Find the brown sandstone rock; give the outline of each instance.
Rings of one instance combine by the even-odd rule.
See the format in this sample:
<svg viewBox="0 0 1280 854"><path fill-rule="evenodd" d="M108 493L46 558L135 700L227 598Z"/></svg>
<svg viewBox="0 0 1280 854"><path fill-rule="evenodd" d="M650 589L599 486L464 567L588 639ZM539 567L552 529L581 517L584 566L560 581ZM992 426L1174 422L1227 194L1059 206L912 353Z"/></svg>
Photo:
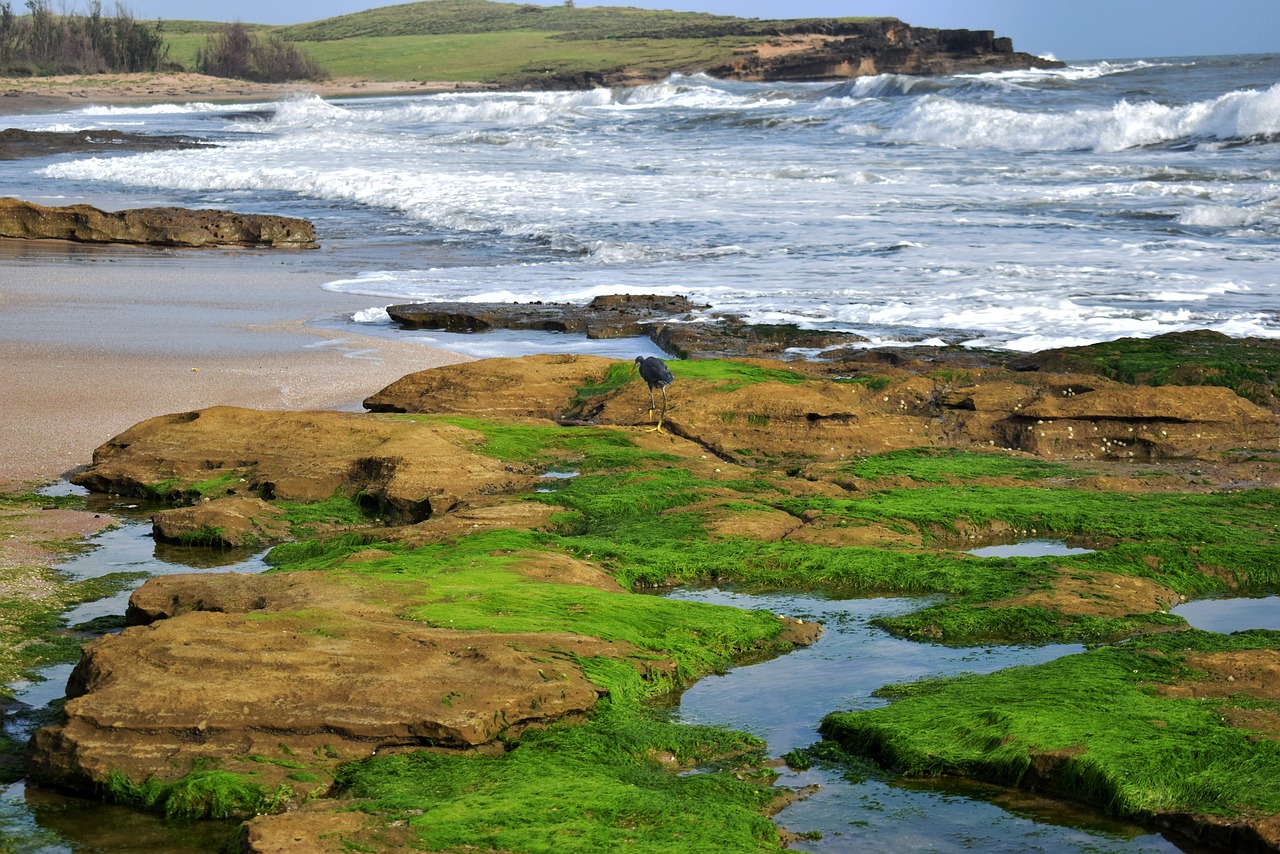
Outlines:
<svg viewBox="0 0 1280 854"><path fill-rule="evenodd" d="M231 407L215 407L205 410L162 416L141 422L95 450L93 464L71 480L98 492L144 496L158 484L175 484L174 491L226 475L228 494L307 501L325 500L337 493L359 496L394 520L413 522L528 484L532 477L494 459L466 450L483 439L475 433L447 425L355 413L327 412L270 412Z"/></svg>
<svg viewBox="0 0 1280 854"><path fill-rule="evenodd" d="M338 764L393 749L475 749L527 726L589 711L601 694L576 664L577 656L626 658L636 651L628 645L564 633L486 633L435 628L393 617L397 591L350 587L316 572L286 576L191 575L155 579L139 590L130 618L156 620L91 642L68 683L65 723L38 731L28 754L33 774L47 783L86 791L117 770L135 781L176 779L203 762L249 774L269 791L283 783L300 762L312 771L331 771ZM253 756L294 759L290 763L246 762Z"/></svg>
<svg viewBox="0 0 1280 854"><path fill-rule="evenodd" d="M935 446L978 447L1020 450L1048 459L1104 459L1127 461L1178 458L1220 459L1225 452L1275 448L1280 441L1280 417L1218 386L1140 388L1094 376L978 371L961 385L925 374L897 373L882 389L855 382L839 382L817 376L798 383L767 382L741 386L701 379L679 379L669 387L665 430L697 443L724 460L755 465L789 464L788 460L833 461L906 448ZM574 397L582 387L600 383L612 362L598 357L535 357L474 361L410 375L367 399L366 406L382 410L507 417L530 412L538 417L640 427L652 423L647 386L637 378L619 388L585 400ZM776 361L741 359L745 363L776 369Z"/></svg>
<svg viewBox="0 0 1280 854"><path fill-rule="evenodd" d="M222 547L255 546L283 540L288 535L288 525L281 518L284 514L283 510L254 496L231 496L211 502L161 511L153 516L153 534L157 540L173 542L189 542Z"/></svg>
<svg viewBox="0 0 1280 854"><path fill-rule="evenodd" d="M213 210L189 210L177 208L144 208L109 213L88 205L47 207L11 198L0 198L0 237L28 239L57 239L88 243L122 243L185 247L242 246L264 246L278 248L313 248L317 245L314 227L305 220L280 216L245 214Z"/></svg>
<svg viewBox="0 0 1280 854"><path fill-rule="evenodd" d="M364 407L374 412L431 413L456 413L488 418L540 418L558 421L570 406L578 387L599 382L613 361L602 357L570 355L538 355L518 358L495 358L457 365L458 370L427 370L405 376L365 400Z"/></svg>

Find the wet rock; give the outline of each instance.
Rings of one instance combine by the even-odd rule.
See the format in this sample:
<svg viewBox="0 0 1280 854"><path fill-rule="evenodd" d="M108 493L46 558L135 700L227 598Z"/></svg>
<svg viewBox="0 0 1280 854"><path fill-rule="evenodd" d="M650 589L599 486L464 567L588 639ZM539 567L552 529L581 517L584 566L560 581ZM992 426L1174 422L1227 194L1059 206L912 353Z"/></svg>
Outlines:
<svg viewBox="0 0 1280 854"><path fill-rule="evenodd" d="M181 149L209 147L209 143L185 137L142 135L113 130L37 131L9 128L0 131L0 160L11 160L67 153L82 153L103 154L107 153Z"/></svg>
<svg viewBox="0 0 1280 854"><path fill-rule="evenodd" d="M0 198L0 237L27 239L56 239L87 243L121 243L193 248L224 246L240 246L286 248L313 248L317 246L314 226L305 220L282 216L247 214L215 210L192 210L165 207L132 209L118 212L107 212L88 205L47 207L11 198Z"/></svg>
<svg viewBox="0 0 1280 854"><path fill-rule="evenodd" d="M727 358L747 356L782 356L791 348L819 349L866 340L851 333L805 330L793 325L747 324L737 315L707 312L708 306L695 304L681 296L643 295L611 295L594 298L588 305L531 303L525 304L428 303L389 306L386 310L391 318L406 329L440 329L457 333L475 333L501 329L585 334L590 339L649 338L666 351L680 358Z"/></svg>
<svg viewBox="0 0 1280 854"><path fill-rule="evenodd" d="M994 31L914 27L894 18L880 18L867 21L829 21L820 27L813 21L795 21L770 43L723 66L707 69L714 76L750 80L818 80L845 79L877 74L940 75L1009 69L1066 67L1061 62L1014 51L1011 39L995 37Z"/></svg>

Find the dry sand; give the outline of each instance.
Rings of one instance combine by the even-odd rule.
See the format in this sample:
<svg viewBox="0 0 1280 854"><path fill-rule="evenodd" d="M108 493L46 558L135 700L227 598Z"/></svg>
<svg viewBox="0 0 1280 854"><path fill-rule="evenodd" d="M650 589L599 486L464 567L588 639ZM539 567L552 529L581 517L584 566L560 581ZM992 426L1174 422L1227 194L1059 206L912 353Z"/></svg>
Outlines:
<svg viewBox="0 0 1280 854"><path fill-rule="evenodd" d="M469 357L412 343L391 341L333 328L336 322L377 300L323 291L319 285L338 276L296 254L265 251L221 252L78 247L54 242L26 243L0 240L0 359L4 376L0 391L0 489L51 481L90 462L93 449L131 425L157 415L223 404L272 409L359 409L362 399L407 373L465 360ZM307 325L329 320L328 329Z"/></svg>

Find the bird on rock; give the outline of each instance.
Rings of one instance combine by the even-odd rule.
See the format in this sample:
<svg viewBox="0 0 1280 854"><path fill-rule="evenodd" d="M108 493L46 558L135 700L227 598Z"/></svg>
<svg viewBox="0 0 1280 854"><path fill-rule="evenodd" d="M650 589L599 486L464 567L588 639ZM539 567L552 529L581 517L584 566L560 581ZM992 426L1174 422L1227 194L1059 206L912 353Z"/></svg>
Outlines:
<svg viewBox="0 0 1280 854"><path fill-rule="evenodd" d="M636 356L632 373L638 370L641 377L649 387L651 403L648 415L651 419L656 403L653 392L655 388L661 390L663 401L663 406L655 430L660 432L667 407L666 387L674 381L674 377L664 361L656 357Z"/></svg>

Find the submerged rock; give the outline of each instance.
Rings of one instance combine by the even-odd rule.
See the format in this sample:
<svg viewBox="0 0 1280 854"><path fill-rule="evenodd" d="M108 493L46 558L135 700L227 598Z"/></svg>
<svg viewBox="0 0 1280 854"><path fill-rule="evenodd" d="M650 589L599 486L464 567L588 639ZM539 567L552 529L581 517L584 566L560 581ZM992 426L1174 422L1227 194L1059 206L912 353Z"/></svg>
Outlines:
<svg viewBox="0 0 1280 854"><path fill-rule="evenodd" d="M181 247L247 246L281 248L313 248L317 246L314 226L306 220L272 215L245 214L216 210L192 210L168 207L144 208L109 212L87 205L48 207L12 198L0 198L0 237L26 239L55 239L86 243L118 243Z"/></svg>
<svg viewBox="0 0 1280 854"><path fill-rule="evenodd" d="M585 305L558 303L507 304L499 303L428 303L387 306L388 316L406 329L441 329L456 333L481 333L495 329L525 330L584 334L590 339L649 338L662 349L681 358L728 358L750 356L781 357L792 348L819 349L862 342L865 338L851 333L803 329L789 324L747 324L738 315L707 312L708 306L695 304L682 296L644 295L611 295L597 297Z"/></svg>
<svg viewBox="0 0 1280 854"><path fill-rule="evenodd" d="M0 131L0 160L11 160L67 153L106 153L111 152L182 149L208 147L209 143L184 137L143 135L107 129L71 131L34 131L12 128Z"/></svg>

